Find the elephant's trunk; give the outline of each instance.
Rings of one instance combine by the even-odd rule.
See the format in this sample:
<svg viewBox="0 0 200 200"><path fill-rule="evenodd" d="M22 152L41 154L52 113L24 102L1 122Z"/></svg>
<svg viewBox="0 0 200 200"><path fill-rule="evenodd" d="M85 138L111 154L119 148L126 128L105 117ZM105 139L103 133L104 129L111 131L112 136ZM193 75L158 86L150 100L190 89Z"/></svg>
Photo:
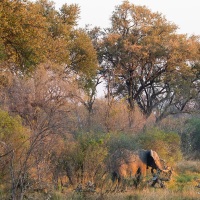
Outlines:
<svg viewBox="0 0 200 200"><path fill-rule="evenodd" d="M159 161L155 161L155 162L157 169L164 172L165 170L161 164L161 162Z"/></svg>
<svg viewBox="0 0 200 200"><path fill-rule="evenodd" d="M170 172L171 170L168 166L167 168L165 164L167 163L162 159L159 159L155 162L158 169L163 172L166 173Z"/></svg>
<svg viewBox="0 0 200 200"><path fill-rule="evenodd" d="M167 181L171 180L172 170L170 167L164 167L166 168L161 170L159 169L160 172L164 172L165 176L164 174L165 178L162 178L163 181ZM159 172L158 171L158 173L159 173Z"/></svg>
<svg viewBox="0 0 200 200"><path fill-rule="evenodd" d="M168 166L165 165L165 161L161 159L161 162L162 160L164 164L163 165L164 167L160 169L162 172L167 173L172 173L172 168Z"/></svg>

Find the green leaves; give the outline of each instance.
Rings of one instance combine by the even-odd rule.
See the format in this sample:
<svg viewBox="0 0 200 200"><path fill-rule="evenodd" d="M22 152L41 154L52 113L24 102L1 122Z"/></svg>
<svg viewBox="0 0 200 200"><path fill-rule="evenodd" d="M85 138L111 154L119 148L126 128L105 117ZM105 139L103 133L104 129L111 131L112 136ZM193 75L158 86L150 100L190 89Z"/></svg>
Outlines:
<svg viewBox="0 0 200 200"><path fill-rule="evenodd" d="M32 71L38 64L50 61L59 65L59 67L63 69L63 65L67 66L76 71L87 75L94 75L97 64L96 54L89 37L87 35L83 30L75 30L79 13L79 7L76 5L63 5L60 11L55 10L53 3L46 0L41 0L34 3L27 1L26 2L20 1L12 1L4 0L0 6L1 13L0 28L0 62L6 62L5 68L12 69L12 71L18 71L28 73Z"/></svg>
<svg viewBox="0 0 200 200"><path fill-rule="evenodd" d="M26 128L24 127L23 126L20 118L18 117L13 117L11 116L5 111L0 110L0 141L5 143L8 146L14 149L16 147L20 147L23 142L29 137L28 132Z"/></svg>
<svg viewBox="0 0 200 200"><path fill-rule="evenodd" d="M78 16L80 12L78 5L74 4L70 5L64 4L60 10L61 13L60 14L62 21L66 24L73 27L73 26L77 25L77 22Z"/></svg>
<svg viewBox="0 0 200 200"><path fill-rule="evenodd" d="M182 133L182 141L184 149L183 148L184 152L185 152L191 155L191 157L196 158L200 158L199 154L200 148L199 144L200 140L200 119L197 115L190 119L189 119L185 125L186 130Z"/></svg>
<svg viewBox="0 0 200 200"><path fill-rule="evenodd" d="M96 75L97 65L98 67L96 52L88 35L82 30L77 30L73 32L72 37L71 43L70 58L70 66L76 71L77 71L81 72L87 76L91 77L95 75Z"/></svg>
<svg viewBox="0 0 200 200"><path fill-rule="evenodd" d="M36 65L39 61L40 55L40 51L42 53L41 42L45 37L44 31L45 27L45 22L40 14L35 10L35 6L33 4L25 3L18 1L9 1L5 0L1 3L1 7L2 13L1 12L0 33L0 37L2 42L5 47L6 61L11 64L12 62L12 67L19 69L23 71L28 71L30 67Z"/></svg>

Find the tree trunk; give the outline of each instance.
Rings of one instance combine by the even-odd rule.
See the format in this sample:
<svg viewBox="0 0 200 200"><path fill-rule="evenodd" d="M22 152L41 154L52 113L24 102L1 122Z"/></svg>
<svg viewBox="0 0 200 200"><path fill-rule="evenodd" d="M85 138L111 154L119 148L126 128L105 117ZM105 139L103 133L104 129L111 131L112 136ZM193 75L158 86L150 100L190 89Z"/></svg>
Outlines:
<svg viewBox="0 0 200 200"><path fill-rule="evenodd" d="M129 74L129 78L126 81L127 88L128 92L128 96L129 110L129 127L132 128L134 123L133 119L134 107L134 98L133 83L134 85L133 78L133 70L130 70Z"/></svg>

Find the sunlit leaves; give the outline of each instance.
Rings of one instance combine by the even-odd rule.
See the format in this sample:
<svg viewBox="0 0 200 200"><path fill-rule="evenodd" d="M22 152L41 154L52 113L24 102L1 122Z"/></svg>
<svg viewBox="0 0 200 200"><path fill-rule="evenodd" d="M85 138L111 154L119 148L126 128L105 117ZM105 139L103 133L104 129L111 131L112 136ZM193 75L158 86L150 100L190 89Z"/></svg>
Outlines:
<svg viewBox="0 0 200 200"><path fill-rule="evenodd" d="M64 4L60 10L61 12L60 11L60 16L64 23L68 25L73 27L73 26L77 25L77 21L79 14L80 11L78 5L74 4L70 5Z"/></svg>
<svg viewBox="0 0 200 200"><path fill-rule="evenodd" d="M5 48L4 54L6 54L6 62L12 64L12 68L19 68L23 71L25 71L32 67L40 61L42 52L42 45L41 41L45 38L44 30L46 25L44 20L42 16L38 13L33 4L24 3L19 1L10 1L4 0L1 4L1 9L0 34L1 40Z"/></svg>
<svg viewBox="0 0 200 200"><path fill-rule="evenodd" d="M1 19L0 22L0 55L1 67L9 69L13 71L23 72L27 73L33 70L38 64L48 62L54 63L58 68L63 69L63 66L71 67L74 71L86 73L86 75L92 74L97 66L96 55L89 37L81 31L75 29L79 13L79 7L76 5L70 5L64 4L59 11L55 9L53 2L46 0L39 0L34 3L29 1L21 1L13 0L15 1L3 0L0 6L1 13L0 14ZM73 58L75 54L76 59Z"/></svg>
<svg viewBox="0 0 200 200"><path fill-rule="evenodd" d="M189 38L186 34L177 34L177 26L171 22L167 21L165 17L158 13L154 13L145 7L137 6L126 1L116 7L111 18L112 23L111 28L107 29L102 37L102 41L99 43L102 62L102 66L105 72L108 71L112 71L113 75L115 90L119 96L126 96L128 100L131 109L133 109L136 102L144 114L147 118L155 109L159 108L161 112L165 112L166 108L172 105L176 107L179 103L178 98L184 99L184 103L181 103L181 109L174 109L178 112L182 111L191 98L193 98L198 94L186 96L179 91L181 81L187 80L189 84L184 84L181 86L188 86L187 91L195 88L194 81L198 73L192 67L193 63L198 63L199 57L199 40L197 36L193 36Z"/></svg>
<svg viewBox="0 0 200 200"><path fill-rule="evenodd" d="M70 64L73 70L74 69L76 71L80 71L89 76L93 76L96 74L97 64L97 59L96 52L88 35L82 30L78 30L73 32L71 43Z"/></svg>

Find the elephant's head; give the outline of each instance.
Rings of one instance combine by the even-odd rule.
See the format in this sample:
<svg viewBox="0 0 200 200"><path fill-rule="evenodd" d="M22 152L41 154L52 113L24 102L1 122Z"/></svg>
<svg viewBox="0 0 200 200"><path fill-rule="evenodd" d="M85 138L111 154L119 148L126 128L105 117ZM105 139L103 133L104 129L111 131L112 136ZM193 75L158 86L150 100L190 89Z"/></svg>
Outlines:
<svg viewBox="0 0 200 200"><path fill-rule="evenodd" d="M153 168L151 169L156 169L156 170L158 169L163 172L167 173L171 170L170 169L165 167L165 164L163 160L159 158L158 154L154 151L152 150L149 151L149 156L147 158L147 165L151 167Z"/></svg>

